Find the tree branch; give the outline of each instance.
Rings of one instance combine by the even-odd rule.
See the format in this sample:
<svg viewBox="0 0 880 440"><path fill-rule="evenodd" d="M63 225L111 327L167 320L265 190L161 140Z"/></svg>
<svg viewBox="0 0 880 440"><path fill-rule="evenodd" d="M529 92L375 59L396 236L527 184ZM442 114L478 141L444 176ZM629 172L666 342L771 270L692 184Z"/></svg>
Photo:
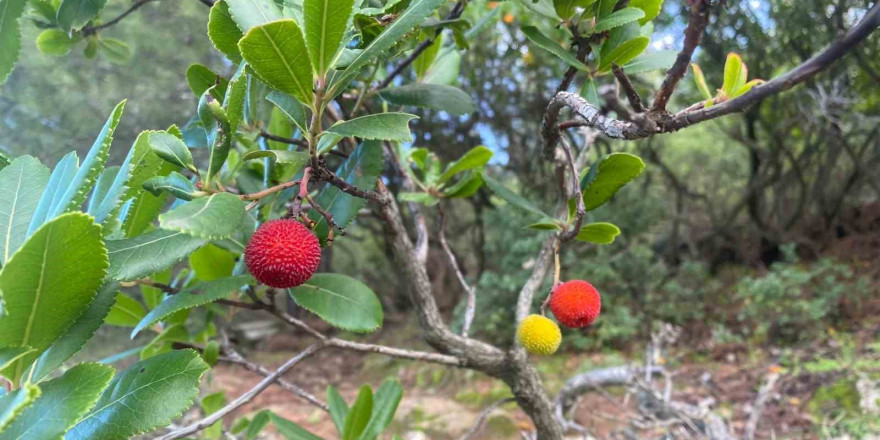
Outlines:
<svg viewBox="0 0 880 440"><path fill-rule="evenodd" d="M154 1L159 1L157 0L140 0L136 2L128 9L116 17L105 23L99 25L83 27L80 32L85 36L94 34L101 30L108 28L116 24L133 12L143 6Z"/></svg>
<svg viewBox="0 0 880 440"><path fill-rule="evenodd" d="M768 97L785 91L810 79L828 67L865 39L880 25L880 2L877 2L847 34L810 59L788 72L765 83L734 99L706 108L692 108L672 116L652 115L656 128L651 124L638 124L610 118L601 115L599 109L577 95L569 92L561 92L555 96L548 106L542 123L542 133L545 143L545 153L549 158L560 136L557 125L560 111L566 106L584 120L583 124L597 129L610 138L633 140L645 138L660 133L670 133L692 125L742 110Z"/></svg>
<svg viewBox="0 0 880 440"><path fill-rule="evenodd" d="M445 227L445 216L442 209L438 209L439 214L438 219L438 239L448 259L451 266L456 274L459 281L467 295L467 301L461 333L462 336L467 337L474 318L476 302L475 293L475 288L468 283L462 272L455 255L452 251L447 242L444 231Z"/></svg>
<svg viewBox="0 0 880 440"><path fill-rule="evenodd" d="M174 440L186 437L209 427L227 415L251 401L258 395L284 375L288 371L303 360L312 355L324 347L324 343L320 342L310 346L294 357L290 359L270 375L266 377L251 389L240 396L234 401L219 410L204 418L188 426L173 431L158 438L158 440Z"/></svg>
<svg viewBox="0 0 880 440"><path fill-rule="evenodd" d="M410 54L410 55L399 64L378 84L372 89L377 90L385 88L389 86L396 76L402 73L404 69L414 62L425 50L433 44L443 31L445 25L441 25L435 32L434 36L420 43ZM463 0L459 0L444 20L446 22L459 18L467 3Z"/></svg>
<svg viewBox="0 0 880 440"><path fill-rule="evenodd" d="M470 430L468 430L459 440L470 440L482 430L488 418L495 410L508 403L515 401L515 398L507 397L499 400L492 404L482 411L480 415Z"/></svg>
<svg viewBox="0 0 880 440"><path fill-rule="evenodd" d="M673 65L669 70L660 88L655 95L652 111L657 112L662 112L666 110L666 106L676 86L686 72L694 51L699 44L709 20L711 0L694 0L691 5L690 18L685 33L684 44Z"/></svg>
<svg viewBox="0 0 880 440"><path fill-rule="evenodd" d="M636 90L630 79L621 67L614 63L612 70L613 73L617 79L621 87L624 91L631 106L636 113L645 113L646 109L643 104L641 98Z"/></svg>

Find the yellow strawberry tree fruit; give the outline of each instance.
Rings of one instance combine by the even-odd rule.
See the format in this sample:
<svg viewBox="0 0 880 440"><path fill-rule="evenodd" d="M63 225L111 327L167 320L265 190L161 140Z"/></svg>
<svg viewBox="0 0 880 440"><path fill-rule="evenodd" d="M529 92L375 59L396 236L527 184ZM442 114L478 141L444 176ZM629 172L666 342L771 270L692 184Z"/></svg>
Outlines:
<svg viewBox="0 0 880 440"><path fill-rule="evenodd" d="M556 352L561 342L561 333L560 329L556 323L544 316L533 314L526 317L520 324L517 330L517 340L529 353L540 355L550 355Z"/></svg>

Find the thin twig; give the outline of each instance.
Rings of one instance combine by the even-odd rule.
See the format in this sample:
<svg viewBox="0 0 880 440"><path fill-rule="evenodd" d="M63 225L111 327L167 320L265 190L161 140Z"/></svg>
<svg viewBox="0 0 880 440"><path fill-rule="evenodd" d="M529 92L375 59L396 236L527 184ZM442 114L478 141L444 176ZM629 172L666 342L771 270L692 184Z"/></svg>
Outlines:
<svg viewBox="0 0 880 440"><path fill-rule="evenodd" d="M491 413L500 407L508 403L515 401L515 398L511 397L507 397L499 400L492 404L482 411L480 415L471 428L459 440L470 440L482 430Z"/></svg>
<svg viewBox="0 0 880 440"><path fill-rule="evenodd" d="M630 79L622 68L616 64L613 64L612 71L624 92L631 106L636 113L644 113L646 110L639 95Z"/></svg>
<svg viewBox="0 0 880 440"><path fill-rule="evenodd" d="M227 415L251 401L258 395L284 375L288 371L303 360L317 352L325 346L324 342L319 342L310 346L286 362L274 372L266 377L251 389L240 396L234 401L219 410L204 418L188 426L173 431L158 438L158 440L174 440L186 437L203 430L209 427Z"/></svg>
<svg viewBox="0 0 880 440"><path fill-rule="evenodd" d="M657 112L663 112L677 84L682 78L686 72L694 51L699 44L709 20L711 0L696 0L691 3L690 18L685 33L685 38L682 50L679 53L673 65L669 70L660 88L655 95L652 111Z"/></svg>
<svg viewBox="0 0 880 440"><path fill-rule="evenodd" d="M81 29L81 33L85 36L92 35L103 29L110 27L116 24L133 12L143 6L154 1L159 1L157 0L139 0L121 14L105 23L94 26L86 26Z"/></svg>
<svg viewBox="0 0 880 440"><path fill-rule="evenodd" d="M752 406L752 410L745 429L744 440L754 440L757 426L767 405L769 399L777 382L780 377L779 373L771 373L767 378L767 380L764 385L760 390L756 399Z"/></svg>
<svg viewBox="0 0 880 440"><path fill-rule="evenodd" d="M238 365L248 370L266 377L270 376L272 372L263 366L249 361L231 347L225 333L220 333L223 335L222 342L222 346L223 352L227 355L223 357L219 359L227 363ZM328 406L300 387L281 378L279 378L276 383L281 387L295 395L307 401L313 405L325 411L329 411Z"/></svg>
<svg viewBox="0 0 880 440"><path fill-rule="evenodd" d="M748 92L736 98L709 107L678 113L673 116L652 115L657 126L627 122L607 117L601 114L599 109L576 94L565 92L558 93L547 107L542 124L542 133L545 143L545 154L552 158L552 151L559 139L558 120L561 108L568 107L585 121L583 125L595 128L610 138L634 140L645 138L660 133L670 133L692 125L742 110L766 98L780 93L808 80L824 70L859 44L880 25L880 2L877 2L848 33L805 62L784 74L753 88Z"/></svg>
<svg viewBox="0 0 880 440"><path fill-rule="evenodd" d="M373 90L383 89L389 86L394 79L407 67L412 63L429 47L435 42L442 32L445 26L441 24L435 32L434 36L420 43L410 54L407 58L395 67ZM465 0L459 0L444 20L446 22L450 22L460 17L466 4Z"/></svg>
<svg viewBox="0 0 880 440"><path fill-rule="evenodd" d="M446 239L444 230L445 226L445 216L442 210L438 208L438 238L442 248L446 254L450 264L467 295L467 302L461 332L462 336L467 337L474 318L475 312L476 300L475 296L476 292L475 288L468 283L459 265L456 257L449 245Z"/></svg>
<svg viewBox="0 0 880 440"><path fill-rule="evenodd" d="M292 181L289 181L260 191L255 193L247 194L243 194L239 196L243 201L259 200L269 195L300 184L301 180L296 180Z"/></svg>
<svg viewBox="0 0 880 440"><path fill-rule="evenodd" d="M574 222L569 230L561 234L560 241L565 242L569 241L576 237L580 231L586 212L581 189L579 172L576 167L573 153L571 147L564 137L560 136L559 138L568 162L571 172L573 197L575 198L576 210Z"/></svg>

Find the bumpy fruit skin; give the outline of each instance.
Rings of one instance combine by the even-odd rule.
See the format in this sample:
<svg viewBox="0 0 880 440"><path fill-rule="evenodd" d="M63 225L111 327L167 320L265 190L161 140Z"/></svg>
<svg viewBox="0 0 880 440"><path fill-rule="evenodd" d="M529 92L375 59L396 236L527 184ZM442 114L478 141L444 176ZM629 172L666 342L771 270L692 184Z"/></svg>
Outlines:
<svg viewBox="0 0 880 440"><path fill-rule="evenodd" d="M560 323L571 328L581 328L591 325L599 315L601 310L601 297L597 290L588 282L581 280L573 280L558 285L551 292L550 304L551 311Z"/></svg>
<svg viewBox="0 0 880 440"><path fill-rule="evenodd" d="M284 219L267 221L257 229L252 236L245 250L245 262L251 274L263 284L276 288L289 288L301 285L308 280L319 266L321 254L319 240L306 226L294 220Z"/></svg>
<svg viewBox="0 0 880 440"><path fill-rule="evenodd" d="M526 317L519 325L516 336L519 343L531 354L544 355L550 355L556 352L561 342L561 333L560 329L556 323L546 317L539 315L533 314Z"/></svg>

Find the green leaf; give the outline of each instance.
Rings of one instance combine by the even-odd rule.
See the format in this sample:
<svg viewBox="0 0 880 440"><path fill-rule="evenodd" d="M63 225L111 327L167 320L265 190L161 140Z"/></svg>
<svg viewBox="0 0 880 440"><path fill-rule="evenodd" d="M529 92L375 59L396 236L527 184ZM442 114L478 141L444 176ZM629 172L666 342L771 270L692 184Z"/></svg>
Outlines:
<svg viewBox="0 0 880 440"><path fill-rule="evenodd" d="M357 397L347 417L345 427L341 435L342 440L357 440L364 431L372 413L373 401L373 396L371 388L366 385L361 387Z"/></svg>
<svg viewBox="0 0 880 440"><path fill-rule="evenodd" d="M17 417L13 421L0 435L0 440L15 439L59 439L85 414L90 410L109 383L114 373L114 367L95 363L84 363L72 367L59 377L41 384L41 395Z"/></svg>
<svg viewBox="0 0 880 440"><path fill-rule="evenodd" d="M587 211L593 210L610 200L618 190L641 173L645 167L644 162L636 156L626 153L612 153L592 165L591 169L581 180L581 185L585 207Z"/></svg>
<svg viewBox="0 0 880 440"><path fill-rule="evenodd" d="M502 199L512 205L524 210L540 216L545 219L552 219L552 217L545 213L530 202L515 193L496 180L484 174L483 179L489 188Z"/></svg>
<svg viewBox="0 0 880 440"><path fill-rule="evenodd" d="M537 222L528 225L527 228L537 230L562 230L562 226L554 219L545 218Z"/></svg>
<svg viewBox="0 0 880 440"><path fill-rule="evenodd" d="M159 216L160 225L164 229L186 233L192 236L213 239L220 239L227 238L237 232L246 214L244 202L237 195L223 192L191 201L177 207Z"/></svg>
<svg viewBox="0 0 880 440"><path fill-rule="evenodd" d="M35 349L28 347L19 347L13 346L11 347L0 347L0 370L5 369L21 358L36 351Z"/></svg>
<svg viewBox="0 0 880 440"><path fill-rule="evenodd" d="M290 290L291 295L298 305L314 313L333 326L346 330L362 333L374 331L381 326L383 319L383 313L381 304L373 291L367 286L361 282L345 275L333 273L320 273L315 275L304 284Z"/></svg>
<svg viewBox="0 0 880 440"><path fill-rule="evenodd" d="M76 168L76 155L68 155L58 164L50 177L49 183L41 198L37 208L29 226L28 233L32 233L45 222L54 218L66 211L79 210L85 199L102 170L109 153L113 133L121 117L126 101L122 101L114 109L80 166Z"/></svg>
<svg viewBox="0 0 880 440"><path fill-rule="evenodd" d="M202 281L210 281L229 276L231 275L237 259L237 255L212 244L208 244L189 255L190 268L194 271L197 278Z"/></svg>
<svg viewBox="0 0 880 440"><path fill-rule="evenodd" d="M620 229L616 226L610 223L604 222L597 222L588 224L582 227L575 238L579 241L585 241L601 245L613 243L614 239L621 233Z"/></svg>
<svg viewBox="0 0 880 440"><path fill-rule="evenodd" d="M54 203L61 198L62 194L70 184L78 169L78 160L75 150L63 156L52 171L47 184L39 199L37 206L32 215L26 235L29 236L48 220L52 218L50 215L54 207Z"/></svg>
<svg viewBox="0 0 880 440"><path fill-rule="evenodd" d="M173 350L171 344L175 342L189 342L190 336L186 328L182 322L171 322L173 318L184 322L189 311L185 311L180 314L174 315L170 317L162 328L160 333L155 337L141 350L140 355L141 361Z"/></svg>
<svg viewBox="0 0 880 440"><path fill-rule="evenodd" d="M185 168L196 171L190 151L182 140L175 136L166 132L159 131L157 132L149 132L147 141L153 152L158 156L168 162L177 167Z"/></svg>
<svg viewBox="0 0 880 440"><path fill-rule="evenodd" d="M692 63L691 66L694 76L697 87L705 99L712 99L713 96L706 82L704 74L701 68L696 63Z"/></svg>
<svg viewBox="0 0 880 440"><path fill-rule="evenodd" d="M24 410L37 399L41 391L39 387L32 384L28 384L16 390L10 391L0 395L0 433L2 433L9 424Z"/></svg>
<svg viewBox="0 0 880 440"><path fill-rule="evenodd" d="M267 95L266 99L274 104L287 118L290 122L294 124L303 132L307 132L308 128L307 115L302 105L297 101L288 95L278 91L272 91Z"/></svg>
<svg viewBox="0 0 880 440"><path fill-rule="evenodd" d="M375 61L382 52L399 43L402 38L414 27L419 24L435 10L446 2L446 0L414 0L406 10L399 14L395 20L380 34L356 57L350 63L343 73L335 78L330 89L329 96L334 96L346 87L351 80L358 75L362 67Z"/></svg>
<svg viewBox="0 0 880 440"><path fill-rule="evenodd" d="M195 351L187 349L163 354L134 364L115 376L99 399L94 408L68 432L65 440L111 439L122 439L146 432L160 426L165 426L184 412L192 403L199 391L199 383L202 376L209 368Z"/></svg>
<svg viewBox="0 0 880 440"><path fill-rule="evenodd" d="M427 84L410 84L404 86L392 88L386 88L379 91L380 97L393 104L405 106L412 106L445 111L453 115L458 116L475 112L476 106L472 98L460 89L449 85Z"/></svg>
<svg viewBox="0 0 880 440"><path fill-rule="evenodd" d="M31 364L42 351L48 348L86 309L95 296L107 269L107 254L102 239L100 227L94 224L90 216L80 213L68 213L47 223L33 234L0 271L0 289L4 296L6 314L0 322L0 346L25 346L37 349L35 353L24 357L1 373L16 383L26 367Z"/></svg>
<svg viewBox="0 0 880 440"><path fill-rule="evenodd" d="M202 64L195 63L190 65L187 69L186 74L186 80L189 87L196 97L202 96L207 90L211 89L211 95L215 99L219 101L223 101L225 95L228 87L228 80L217 74ZM214 85L219 86L212 89Z"/></svg>
<svg viewBox="0 0 880 440"><path fill-rule="evenodd" d="M564 48L554 41L544 35L534 26L524 26L521 30L529 39L543 49L551 53L572 66L582 71L588 72L590 68L577 59L574 54Z"/></svg>
<svg viewBox="0 0 880 440"><path fill-rule="evenodd" d="M206 416L212 414L221 409L226 404L225 393L222 391L210 394L203 397L200 402L203 411ZM223 430L223 422L220 420L204 430L202 436L207 439L218 439L221 437Z"/></svg>
<svg viewBox="0 0 880 440"><path fill-rule="evenodd" d="M442 184L446 182L455 175L464 171L475 169L482 169L489 161L494 153L488 148L484 146L478 146L471 149L456 161L449 164L444 172L438 179L438 183Z"/></svg>
<svg viewBox="0 0 880 440"><path fill-rule="evenodd" d="M731 95L730 94L730 98L734 98L744 94L751 90L755 86L763 84L766 81L759 79L755 79L750 81L745 84Z"/></svg>
<svg viewBox="0 0 880 440"><path fill-rule="evenodd" d="M132 163L135 153L134 147L129 150L121 166L112 174L112 181L109 181L111 174L106 171L111 170L116 167L105 169L95 186L95 190L89 204L88 213L95 218L96 223L102 223L104 226L103 234L106 236L114 232L118 221L117 214L121 208L123 195L128 189L126 185L131 177L134 168ZM98 198L98 189L105 184L109 186L105 190Z"/></svg>
<svg viewBox="0 0 880 440"><path fill-rule="evenodd" d="M316 73L322 76L331 66L339 51L346 32L354 4L354 0L304 0L303 4L304 24L309 54Z"/></svg>
<svg viewBox="0 0 880 440"><path fill-rule="evenodd" d="M13 69L21 48L21 34L20 19L23 14L27 0L0 0L0 10L4 11L0 15L0 84L3 84Z"/></svg>
<svg viewBox="0 0 880 440"><path fill-rule="evenodd" d="M125 281L143 278L172 266L176 262L182 259L207 243L205 238L194 237L181 232L157 229L142 235L127 239L119 240L111 240L106 242L110 263L109 275L115 279Z"/></svg>
<svg viewBox="0 0 880 440"><path fill-rule="evenodd" d="M105 323L109 325L125 327L134 327L144 318L147 312L141 303L120 292L116 297L116 301L106 318Z"/></svg>
<svg viewBox="0 0 880 440"><path fill-rule="evenodd" d="M642 54L623 66L625 73L630 74L636 74L658 69L666 70L672 67L677 57L677 52L673 50L663 50L659 51Z"/></svg>
<svg viewBox="0 0 880 440"><path fill-rule="evenodd" d="M421 192L400 192L398 195L398 200L402 202L411 202L423 204L427 206L435 206L439 201L439 199L432 195L427 193Z"/></svg>
<svg viewBox="0 0 880 440"><path fill-rule="evenodd" d="M243 57L260 79L275 89L291 95L307 106L313 105L313 78L312 67L300 28L293 19L286 19L251 28L238 44Z"/></svg>
<svg viewBox="0 0 880 440"><path fill-rule="evenodd" d="M587 78L583 84L580 91L580 95L590 103L594 105L598 105L599 101L598 92L596 82L593 78Z"/></svg>
<svg viewBox="0 0 880 440"><path fill-rule="evenodd" d="M257 436L270 422L270 417L271 411L265 410L261 410L254 416L246 431L245 436L245 440L255 440Z"/></svg>
<svg viewBox="0 0 880 440"><path fill-rule="evenodd" d="M722 91L729 97L745 85L748 74L747 68L739 55L732 52L728 54L725 64Z"/></svg>
<svg viewBox="0 0 880 440"><path fill-rule="evenodd" d="M276 2L272 0L225 0L228 5L228 9L231 16L242 32L246 32L254 27L282 19L283 16Z"/></svg>
<svg viewBox="0 0 880 440"><path fill-rule="evenodd" d="M8 166L0 170L0 245L2 249L0 256L0 264L5 264L24 242L27 237L28 226L40 199L40 195L46 186L49 179L49 170L36 159L28 155L16 157Z"/></svg>
<svg viewBox="0 0 880 440"><path fill-rule="evenodd" d="M384 165L384 158L381 141L366 141L357 147L336 171L337 175L347 183L363 190L372 190L375 186ZM327 183L322 189L316 198L316 203L331 214L335 223L340 227L345 228L356 217L358 212L367 203L364 199L347 194L337 187ZM313 210L309 214L310 218L316 222L315 231L317 236L323 240L328 235L329 227L324 217Z"/></svg>
<svg viewBox="0 0 880 440"><path fill-rule="evenodd" d="M575 13L577 8L585 8L596 2L598 0L554 0L553 3L556 13L562 20L569 20Z"/></svg>
<svg viewBox="0 0 880 440"><path fill-rule="evenodd" d="M237 130L239 125L244 118L245 104L247 96L247 89L248 77L246 73L246 63L242 62L234 75L229 82L223 102L223 107L226 111L229 123L229 129L233 132Z"/></svg>
<svg viewBox="0 0 880 440"><path fill-rule="evenodd" d="M436 59L440 49L443 45L443 32L435 38L435 31L430 29L422 29L420 37L420 44L427 39L433 39L433 43L426 48L414 61L412 65L418 79L423 79Z"/></svg>
<svg viewBox="0 0 880 440"><path fill-rule="evenodd" d="M417 116L405 113L390 113L381 113L364 116L345 121L341 121L326 129L327 132L335 133L340 135L372 140L387 140L403 142L412 142L412 137L408 122L419 117Z"/></svg>
<svg viewBox="0 0 880 440"><path fill-rule="evenodd" d="M618 0L600 0L598 5L597 16L598 18L602 18L612 13L614 9L619 2Z"/></svg>
<svg viewBox="0 0 880 440"><path fill-rule="evenodd" d="M170 295L145 316L132 331L131 335L132 339L142 330L176 312L203 305L225 297L253 281L250 276L234 276L196 284L178 293Z"/></svg>
<svg viewBox="0 0 880 440"><path fill-rule="evenodd" d="M444 196L450 198L462 198L469 197L476 193L483 184L482 173L478 172L466 172L464 176L458 180L456 184L444 189L443 192Z"/></svg>
<svg viewBox="0 0 880 440"><path fill-rule="evenodd" d="M104 320L115 301L115 296L119 288L119 284L114 281L106 281L100 288L86 310L64 333L61 337L54 341L50 347L35 362L33 377L34 381L39 381L53 372L72 356L81 350L87 341L91 339Z"/></svg>
<svg viewBox="0 0 880 440"><path fill-rule="evenodd" d="M658 16L662 8L663 0L630 0L629 5L631 7L638 8L645 12L645 16L639 20L639 24L643 25L649 22Z"/></svg>
<svg viewBox="0 0 880 440"><path fill-rule="evenodd" d="M229 7L225 0L219 0L214 3L209 14L207 33L215 48L235 64L239 64L242 58L238 46L238 42L243 36L243 34L236 24L229 10Z"/></svg>
<svg viewBox="0 0 880 440"><path fill-rule="evenodd" d="M461 60L461 54L456 50L446 51L441 53L425 74L422 81L428 84L450 85L456 83L459 77Z"/></svg>
<svg viewBox="0 0 880 440"><path fill-rule="evenodd" d="M75 29L79 29L93 19L96 18L105 5L106 0L63 0L58 8L56 20L60 27L66 32Z"/></svg>
<svg viewBox="0 0 880 440"><path fill-rule="evenodd" d="M149 179L143 183L143 188L152 194L158 196L165 192L169 193L177 198L188 201L196 197L199 192L194 185L189 179L173 170L168 176L157 176ZM201 194L204 195L203 191Z"/></svg>
<svg viewBox="0 0 880 440"><path fill-rule="evenodd" d="M68 54L73 46L79 41L79 38L74 38L70 36L65 32L59 29L47 29L40 33L36 40L37 47L43 54L53 56L63 56Z"/></svg>
<svg viewBox="0 0 880 440"><path fill-rule="evenodd" d="M386 380L376 391L374 397L375 398L371 416L368 423L363 432L360 436L358 440L372 440L376 438L385 430L392 420L403 394L403 390L400 384L395 380Z"/></svg>
<svg viewBox="0 0 880 440"><path fill-rule="evenodd" d="M342 433L344 430L346 417L348 417L349 409L348 405L336 389L332 385L327 387L327 403L332 420L338 432Z"/></svg>
<svg viewBox="0 0 880 440"><path fill-rule="evenodd" d="M104 57L110 62L114 64L123 65L128 63L132 57L133 51L131 47L126 42L119 40L110 38L102 37L98 41L103 51Z"/></svg>
<svg viewBox="0 0 880 440"><path fill-rule="evenodd" d="M143 232L157 216L168 195L154 196L143 190L143 183L150 178L159 175L165 175L180 168L165 161L154 154L149 143L149 135L158 132L143 131L138 136L132 148L131 173L128 183L128 188L123 196L123 200L133 200L126 210L123 223L121 227L124 236L131 237Z"/></svg>
<svg viewBox="0 0 880 440"><path fill-rule="evenodd" d="M649 37L638 37L625 42L611 51L608 55L602 58L598 70L605 71L611 70L612 64L624 65L642 53L647 47L650 41Z"/></svg>
<svg viewBox="0 0 880 440"><path fill-rule="evenodd" d="M300 151L278 150L257 150L246 153L241 159L244 161L259 159L268 157L273 159L278 163L292 165L291 169L296 169L298 171L307 164L311 156L306 152Z"/></svg>
<svg viewBox="0 0 880 440"><path fill-rule="evenodd" d="M323 439L309 432L294 422L290 421L270 412L268 415L278 431L285 439L290 440L323 440Z"/></svg>
<svg viewBox="0 0 880 440"><path fill-rule="evenodd" d="M645 12L640 9L632 7L627 7L614 12L598 21L592 31L594 33L604 32L623 25L639 20L645 16Z"/></svg>

